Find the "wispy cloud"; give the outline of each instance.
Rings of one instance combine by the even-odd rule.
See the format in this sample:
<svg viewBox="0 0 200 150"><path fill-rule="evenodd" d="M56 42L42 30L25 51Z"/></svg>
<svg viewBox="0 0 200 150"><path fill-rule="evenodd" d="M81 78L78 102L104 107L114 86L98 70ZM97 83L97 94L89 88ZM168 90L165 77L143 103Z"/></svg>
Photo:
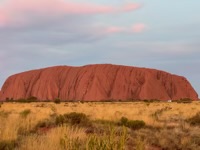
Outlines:
<svg viewBox="0 0 200 150"><path fill-rule="evenodd" d="M147 29L147 25L146 25L143 23L137 23L135 24L131 27L124 27L114 26L110 26L105 29L105 32L109 34L120 33L124 33L128 34L137 33L143 32Z"/></svg>
<svg viewBox="0 0 200 150"><path fill-rule="evenodd" d="M28 23L33 20L31 18L36 16L39 17L43 17L43 19L51 17L56 18L60 16L73 15L90 15L103 14L118 13L122 13L132 11L137 9L141 7L141 5L136 3L130 3L124 4L124 6L117 7L104 5L100 5L93 3L82 3L74 2L70 0L65 1L63 0L8 0L0 3L0 25L3 26L15 24L24 24Z"/></svg>
<svg viewBox="0 0 200 150"><path fill-rule="evenodd" d="M138 24L133 25L132 30L134 32L142 32L148 27L146 25L142 23L138 23Z"/></svg>
<svg viewBox="0 0 200 150"><path fill-rule="evenodd" d="M108 26L105 30L105 32L109 34L116 33L125 32L127 29L123 27L111 26L109 28Z"/></svg>

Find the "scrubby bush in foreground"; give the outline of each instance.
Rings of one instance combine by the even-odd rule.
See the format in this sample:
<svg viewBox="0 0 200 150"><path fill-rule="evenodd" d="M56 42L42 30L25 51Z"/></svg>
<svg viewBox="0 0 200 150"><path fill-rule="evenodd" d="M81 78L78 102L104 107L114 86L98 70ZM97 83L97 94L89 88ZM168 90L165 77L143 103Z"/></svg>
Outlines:
<svg viewBox="0 0 200 150"><path fill-rule="evenodd" d="M37 127L47 127L58 126L66 124L72 125L87 126L91 125L91 122L89 118L83 113L71 112L73 113L69 113L61 115L57 115L39 122L36 126Z"/></svg>
<svg viewBox="0 0 200 150"><path fill-rule="evenodd" d="M132 129L135 130L142 128L145 126L145 122L141 120L128 120L128 118L124 117L122 117L119 124L122 125L123 125Z"/></svg>
<svg viewBox="0 0 200 150"><path fill-rule="evenodd" d="M63 115L64 119L64 121L71 124L72 125L79 125L77 124L82 125L89 125L90 124L90 120L89 119L84 113L80 113L72 112L73 113L65 114Z"/></svg>
<svg viewBox="0 0 200 150"><path fill-rule="evenodd" d="M200 112L199 112L194 116L192 117L187 120L191 125L200 125Z"/></svg>
<svg viewBox="0 0 200 150"><path fill-rule="evenodd" d="M16 145L15 141L0 141L0 150L13 150L16 146Z"/></svg>
<svg viewBox="0 0 200 150"><path fill-rule="evenodd" d="M26 118L31 112L31 110L29 109L25 109L24 111L20 112L20 116Z"/></svg>

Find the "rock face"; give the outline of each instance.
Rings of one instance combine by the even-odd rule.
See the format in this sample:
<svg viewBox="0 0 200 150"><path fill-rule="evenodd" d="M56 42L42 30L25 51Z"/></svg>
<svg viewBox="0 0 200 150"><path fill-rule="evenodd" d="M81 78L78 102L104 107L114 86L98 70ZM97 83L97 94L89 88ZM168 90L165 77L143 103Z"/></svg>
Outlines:
<svg viewBox="0 0 200 150"><path fill-rule="evenodd" d="M121 100L144 99L157 99L164 100L186 98L194 99L198 99L198 95L188 81L183 77L175 75L170 74L162 71L151 69L133 67L116 65L104 64L100 65L89 65L81 67L59 66L47 68L25 72L14 75L9 77L4 84L0 93L0 100L6 100L6 98L20 99L21 98L28 98L32 96L36 97L40 100L52 100L56 98L60 98L62 100L86 100L90 101L111 100Z"/></svg>

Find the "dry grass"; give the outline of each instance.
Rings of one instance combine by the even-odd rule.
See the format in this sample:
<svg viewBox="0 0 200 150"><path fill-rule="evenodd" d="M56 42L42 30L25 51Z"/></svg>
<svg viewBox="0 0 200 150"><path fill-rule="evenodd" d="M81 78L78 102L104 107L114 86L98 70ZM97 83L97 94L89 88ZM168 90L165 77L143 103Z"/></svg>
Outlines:
<svg viewBox="0 0 200 150"><path fill-rule="evenodd" d="M127 145L125 149L156 149L163 148L168 149L173 148L177 148L176 145L180 145L183 147L177 147L182 149L186 148L193 149L198 149L198 144L200 144L200 139L197 138L196 145L191 141L200 134L199 128L190 126L185 120L193 116L200 111L200 102L194 102L189 104L175 103L164 103L160 102L154 103L137 102L113 103L114 102L104 103L99 102L93 103L89 103L62 103L58 104L52 103L5 103L1 105L0 112L0 141L19 141L15 149L26 150L47 150L73 149L74 143L77 139L81 144L86 146L80 149L88 149L86 144L90 140L92 136L100 137L95 133L91 135L86 134L87 128L78 127L62 126L53 127L43 134L38 134L32 133L39 122L54 115L64 114L72 112L77 112L86 114L92 120L108 120L116 122L120 120L120 118L124 116L131 120L142 120L151 128L143 129L136 132L128 131L129 139L124 141ZM30 110L26 117L22 116L24 110ZM170 147L170 140L174 141L173 147ZM95 139L94 143L98 141L103 143L103 141ZM152 140L157 140L157 144ZM168 133L173 131L173 134ZM150 134L154 135L152 138Z"/></svg>
<svg viewBox="0 0 200 150"><path fill-rule="evenodd" d="M28 136L25 138L23 140L20 146L19 145L19 150L56 150L63 149L62 140L68 139L72 141L77 139L82 140L86 138L86 133L85 135L84 129L67 127L58 127L51 130L46 134L42 135L38 135ZM70 144L71 143L66 143L69 148Z"/></svg>
<svg viewBox="0 0 200 150"><path fill-rule="evenodd" d="M198 112L200 112L200 102L194 102L190 104L172 103L143 103L137 102L133 103L127 102L125 103L70 103L63 103L59 104L49 103L32 103L28 104L14 103L7 103L3 104L0 110L7 112L12 112L12 114L18 114L26 109L30 109L35 116L35 121L42 120L46 118L55 113L55 112L59 114L63 114L71 112L80 112L84 113L94 119L114 120L118 120L125 115L128 119L139 120L144 120L147 124L152 125L159 124L152 116L155 112L164 108L169 107L169 110L165 110L162 114L158 114L161 121L162 120L179 119L183 119L188 118L194 115Z"/></svg>

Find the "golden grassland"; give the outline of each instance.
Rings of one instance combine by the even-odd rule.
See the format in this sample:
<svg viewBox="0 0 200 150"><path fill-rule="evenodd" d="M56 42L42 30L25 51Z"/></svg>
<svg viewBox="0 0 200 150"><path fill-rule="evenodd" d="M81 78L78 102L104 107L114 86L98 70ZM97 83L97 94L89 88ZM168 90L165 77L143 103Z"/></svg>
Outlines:
<svg viewBox="0 0 200 150"><path fill-rule="evenodd" d="M200 102L185 103L149 102L106 102L69 103L65 102L58 104L52 103L38 102L36 103L3 103L0 107L0 149L35 150L74 150L78 149L93 150L106 150L131 149L141 150L145 149L149 150L174 149L192 149L196 150L200 149L200 125L194 126L186 121L200 112ZM48 126L43 126L37 129L37 126L41 121L61 115L72 113L70 112L84 113L92 123L89 125L77 125L63 124ZM118 125L117 122L119 122L122 117L125 117L129 120L141 120L145 122L145 127L135 130L128 127Z"/></svg>

